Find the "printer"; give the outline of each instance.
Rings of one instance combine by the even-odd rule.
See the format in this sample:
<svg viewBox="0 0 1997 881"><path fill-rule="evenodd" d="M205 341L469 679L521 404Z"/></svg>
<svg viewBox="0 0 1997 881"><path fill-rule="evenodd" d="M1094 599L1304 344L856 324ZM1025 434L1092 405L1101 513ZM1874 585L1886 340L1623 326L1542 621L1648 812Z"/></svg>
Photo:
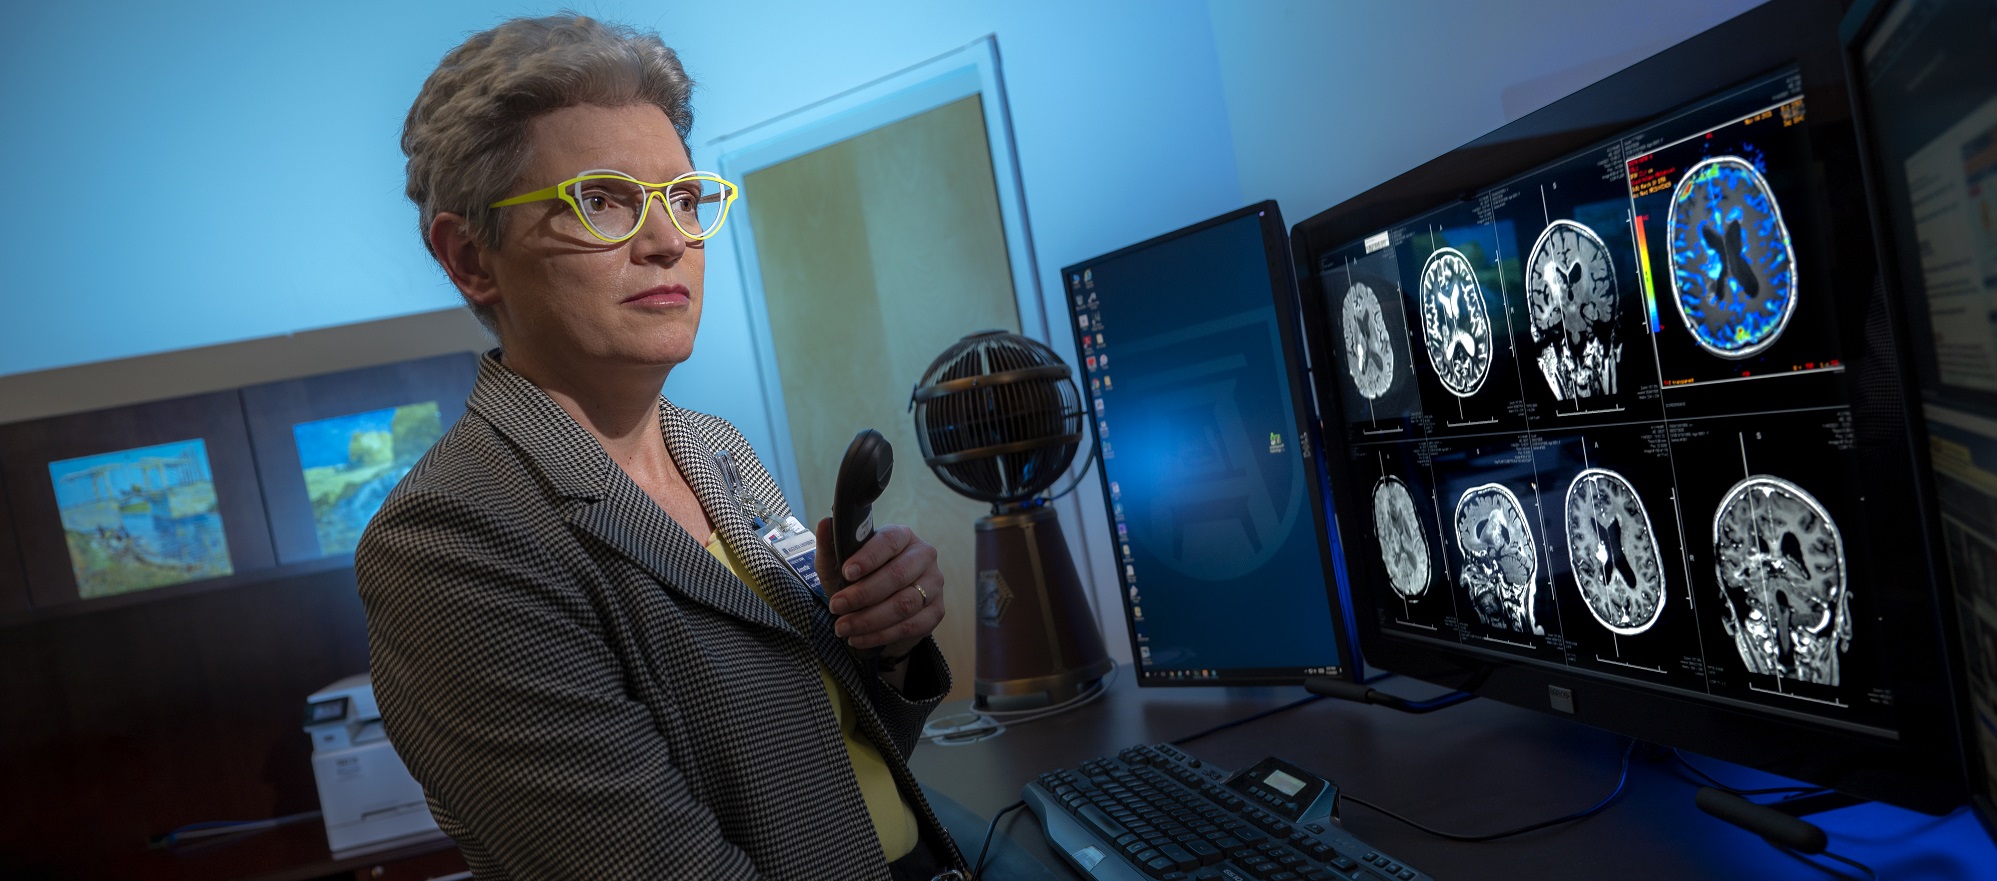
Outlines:
<svg viewBox="0 0 1997 881"><path fill-rule="evenodd" d="M307 698L303 725L313 744L312 764L331 855L337 859L393 848L444 836L428 810L424 794L388 741L367 673L340 679Z"/></svg>

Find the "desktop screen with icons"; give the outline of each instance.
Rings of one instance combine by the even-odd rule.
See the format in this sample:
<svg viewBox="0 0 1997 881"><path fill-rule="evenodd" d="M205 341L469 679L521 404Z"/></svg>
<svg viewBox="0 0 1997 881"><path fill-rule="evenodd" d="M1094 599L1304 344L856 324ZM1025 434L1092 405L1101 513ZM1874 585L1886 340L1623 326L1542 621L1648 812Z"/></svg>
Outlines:
<svg viewBox="0 0 1997 881"><path fill-rule="evenodd" d="M1306 675L1350 675L1352 650L1335 586L1335 548L1328 534L1319 462L1301 396L1309 394L1292 359L1300 358L1282 222L1273 203L1262 203L1066 269L1063 275L1101 459L1101 482L1117 555L1117 571L1140 680L1147 684L1223 684L1300 681Z"/></svg>

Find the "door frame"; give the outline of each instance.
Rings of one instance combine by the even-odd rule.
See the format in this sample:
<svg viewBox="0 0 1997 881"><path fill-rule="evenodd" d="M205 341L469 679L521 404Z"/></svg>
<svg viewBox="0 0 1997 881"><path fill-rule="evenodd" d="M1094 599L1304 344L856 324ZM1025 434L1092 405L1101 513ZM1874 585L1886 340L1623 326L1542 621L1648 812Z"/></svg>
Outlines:
<svg viewBox="0 0 1997 881"><path fill-rule="evenodd" d="M973 95L980 96L1005 245L1022 334L1048 343L1049 327L1039 279L995 35L986 35L964 46L847 91L708 142L705 148L716 150L719 175L740 182L750 174ZM801 483L778 369L749 202L736 203L728 230L737 260L752 346L773 443L773 475L788 499L802 503Z"/></svg>

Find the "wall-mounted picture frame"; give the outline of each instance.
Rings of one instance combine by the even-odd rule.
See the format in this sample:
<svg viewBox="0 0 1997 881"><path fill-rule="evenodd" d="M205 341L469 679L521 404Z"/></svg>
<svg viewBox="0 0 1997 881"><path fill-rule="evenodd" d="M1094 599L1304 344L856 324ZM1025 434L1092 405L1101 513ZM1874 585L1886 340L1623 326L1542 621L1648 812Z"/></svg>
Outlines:
<svg viewBox="0 0 1997 881"><path fill-rule="evenodd" d="M180 593L183 585L215 586L242 581L275 565L254 462L238 393L225 391L0 426L0 465L30 601L37 611L76 602Z"/></svg>
<svg viewBox="0 0 1997 881"><path fill-rule="evenodd" d="M477 355L464 352L242 388L243 410L257 458L272 541L281 565L351 555L366 525L391 490L438 438L461 417L477 374Z"/></svg>

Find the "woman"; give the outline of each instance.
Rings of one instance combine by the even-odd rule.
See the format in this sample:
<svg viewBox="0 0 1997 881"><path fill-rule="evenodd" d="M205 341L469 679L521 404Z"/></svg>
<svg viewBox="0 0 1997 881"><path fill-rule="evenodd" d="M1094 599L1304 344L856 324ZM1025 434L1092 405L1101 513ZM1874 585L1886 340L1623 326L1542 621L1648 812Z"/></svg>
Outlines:
<svg viewBox="0 0 1997 881"><path fill-rule="evenodd" d="M703 247L735 195L718 177L695 175L687 147L692 83L660 38L573 16L508 21L449 52L415 99L403 133L410 198L419 206L426 245L501 346L484 357L467 412L400 484L369 527L355 555L377 696L392 740L479 879L692 878L928 879L963 862L905 767L922 722L949 688L950 675L930 635L944 614L935 551L904 526L884 527L847 565L847 586L823 605L765 541L752 516L782 522L786 503L740 433L723 419L678 409L659 394L668 373L691 355L702 308Z"/></svg>

